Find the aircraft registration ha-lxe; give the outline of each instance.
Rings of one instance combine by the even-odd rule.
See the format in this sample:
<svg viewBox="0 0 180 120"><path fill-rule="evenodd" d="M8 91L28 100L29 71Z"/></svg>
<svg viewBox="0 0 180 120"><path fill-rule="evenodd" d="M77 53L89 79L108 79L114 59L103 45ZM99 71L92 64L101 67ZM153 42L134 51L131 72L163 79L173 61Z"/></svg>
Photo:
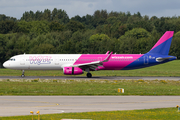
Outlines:
<svg viewBox="0 0 180 120"><path fill-rule="evenodd" d="M27 54L17 55L12 57L2 65L6 68L18 70L22 70L22 74L21 77L25 77L24 72L26 70L63 70L64 75L78 75L83 74L84 71L88 72L87 73L87 77L91 79L92 75L89 71L108 70L128 70L142 68L168 62L177 59L177 57L168 55L169 53L170 48L173 35L174 31L167 31L158 41L147 54L112 54L114 53L108 51L106 54Z"/></svg>

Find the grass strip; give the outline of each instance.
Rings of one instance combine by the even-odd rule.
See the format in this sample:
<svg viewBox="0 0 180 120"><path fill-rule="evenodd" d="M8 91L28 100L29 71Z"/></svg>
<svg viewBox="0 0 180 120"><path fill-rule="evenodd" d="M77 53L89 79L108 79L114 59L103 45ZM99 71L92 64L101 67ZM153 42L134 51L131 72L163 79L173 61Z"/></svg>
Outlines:
<svg viewBox="0 0 180 120"><path fill-rule="evenodd" d="M180 81L166 80L45 80L41 79L27 80L12 80L6 79L8 80L4 80L0 81L0 95L180 95ZM124 88L125 92L126 93L118 93L118 88Z"/></svg>
<svg viewBox="0 0 180 120"><path fill-rule="evenodd" d="M98 112L93 112L75 113L66 113L54 114L40 115L41 119L42 120L59 120L64 118L65 119L84 119L101 120L138 120L174 120L178 120L180 117L180 112L178 112L177 108L162 108L158 109L154 109L138 110L117 111ZM30 115L28 116L24 116L6 117L1 117L0 119L3 120L31 120L32 118L32 116ZM38 119L37 114L36 116L35 114L34 119Z"/></svg>

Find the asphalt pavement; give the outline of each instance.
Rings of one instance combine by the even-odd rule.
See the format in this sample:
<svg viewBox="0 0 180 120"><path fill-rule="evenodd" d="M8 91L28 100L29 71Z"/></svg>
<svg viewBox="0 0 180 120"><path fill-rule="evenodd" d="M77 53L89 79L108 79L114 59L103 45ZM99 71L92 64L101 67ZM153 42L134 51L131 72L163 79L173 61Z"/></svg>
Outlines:
<svg viewBox="0 0 180 120"><path fill-rule="evenodd" d="M0 116L11 116L26 115L30 115L30 111L36 112L40 110L40 114L66 113L75 112L81 112L100 111L106 111L127 110L131 110L146 109L161 108L172 107L176 107L176 105L180 105L180 96L0 96Z"/></svg>

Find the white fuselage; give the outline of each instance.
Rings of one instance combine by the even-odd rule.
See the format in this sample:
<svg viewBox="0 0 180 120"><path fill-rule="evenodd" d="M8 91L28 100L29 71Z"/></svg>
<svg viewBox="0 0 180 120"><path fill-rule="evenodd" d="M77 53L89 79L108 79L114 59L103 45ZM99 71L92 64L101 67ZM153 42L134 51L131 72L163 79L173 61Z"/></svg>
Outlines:
<svg viewBox="0 0 180 120"><path fill-rule="evenodd" d="M18 55L14 56L4 63L3 66L7 67L5 68L20 70L62 70L64 66L68 66L73 65L80 56L81 54L48 54L25 54L23 55Z"/></svg>

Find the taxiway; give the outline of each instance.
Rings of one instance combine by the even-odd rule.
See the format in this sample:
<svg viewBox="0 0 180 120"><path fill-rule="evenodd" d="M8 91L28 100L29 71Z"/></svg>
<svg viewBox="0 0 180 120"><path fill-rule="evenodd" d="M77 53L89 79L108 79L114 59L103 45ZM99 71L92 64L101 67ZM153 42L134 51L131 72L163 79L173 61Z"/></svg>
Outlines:
<svg viewBox="0 0 180 120"><path fill-rule="evenodd" d="M127 110L144 109L161 108L172 107L176 107L176 105L180 105L180 96L0 96L0 116L11 116L26 115L30 115L30 111L40 111L40 114L64 113L75 112L81 112L100 111L106 111Z"/></svg>

